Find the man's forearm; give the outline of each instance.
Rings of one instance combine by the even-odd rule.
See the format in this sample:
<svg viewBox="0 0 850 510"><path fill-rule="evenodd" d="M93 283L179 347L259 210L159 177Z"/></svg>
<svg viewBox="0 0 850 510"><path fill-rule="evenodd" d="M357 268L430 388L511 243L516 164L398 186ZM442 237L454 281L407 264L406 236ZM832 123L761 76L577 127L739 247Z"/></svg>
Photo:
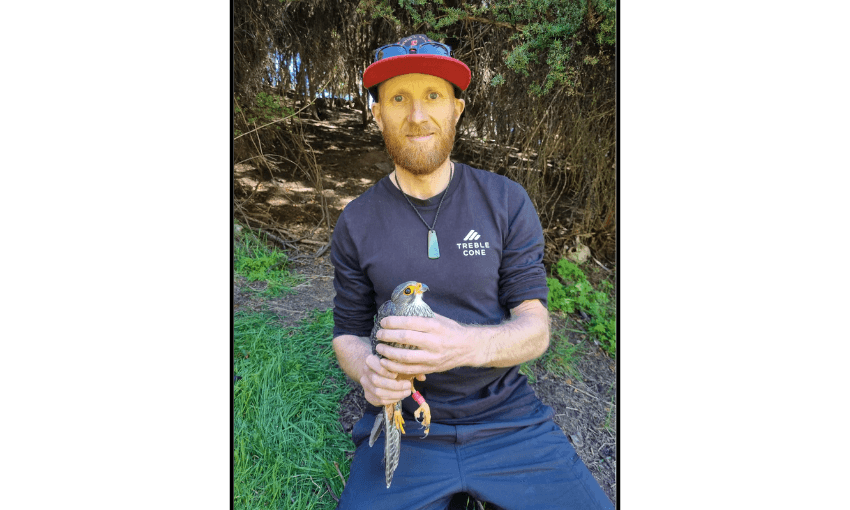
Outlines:
<svg viewBox="0 0 850 510"><path fill-rule="evenodd" d="M549 325L548 312L538 300L524 302L512 310L512 318L497 326L473 327L473 343L476 344L474 366L485 367L510 367L537 358L545 352L549 344Z"/></svg>
<svg viewBox="0 0 850 510"><path fill-rule="evenodd" d="M362 373L365 358L371 354L371 342L369 338L350 335L341 335L333 339L333 347L338 361L341 368L350 378L359 383Z"/></svg>
<svg viewBox="0 0 850 510"><path fill-rule="evenodd" d="M464 325L442 315L437 315L433 318L388 316L381 321L383 328L377 333L381 343L376 348L383 358L379 362L384 369L399 374L425 374L443 372L460 366L483 367L511 367L538 357L545 352L549 343L549 329L548 312L538 299L525 301L511 310L512 319L496 326Z"/></svg>

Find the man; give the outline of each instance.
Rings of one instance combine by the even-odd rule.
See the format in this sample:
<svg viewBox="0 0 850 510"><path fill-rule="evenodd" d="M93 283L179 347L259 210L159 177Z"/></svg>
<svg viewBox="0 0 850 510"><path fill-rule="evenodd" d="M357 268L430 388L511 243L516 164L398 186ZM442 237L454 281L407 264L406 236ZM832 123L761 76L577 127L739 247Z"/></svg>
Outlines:
<svg viewBox="0 0 850 510"><path fill-rule="evenodd" d="M546 276L542 263L544 241L539 220L524 188L502 176L450 161L456 125L466 103L455 95L468 87L472 74L467 66L451 56L449 48L422 35L414 35L376 50L375 61L364 73L364 83L376 101L371 109L396 169L346 206L334 230L331 258L335 268L334 348L342 370L361 384L370 407L351 432L357 448L339 508L396 509L401 508L446 509L454 494L467 493L497 509L614 508L552 419L553 409L540 403L517 366L544 353L549 343ZM387 299L399 283L412 280L424 283L430 290L425 297L436 317L386 317L377 338L415 348L411 350L378 344L379 357L372 354L369 337L377 307ZM406 433L402 438L400 460L390 489L384 484L383 435L371 449L366 441L380 407L402 399ZM432 421L427 439L411 414L419 406L411 398L411 375L417 378L416 388L430 405Z"/></svg>

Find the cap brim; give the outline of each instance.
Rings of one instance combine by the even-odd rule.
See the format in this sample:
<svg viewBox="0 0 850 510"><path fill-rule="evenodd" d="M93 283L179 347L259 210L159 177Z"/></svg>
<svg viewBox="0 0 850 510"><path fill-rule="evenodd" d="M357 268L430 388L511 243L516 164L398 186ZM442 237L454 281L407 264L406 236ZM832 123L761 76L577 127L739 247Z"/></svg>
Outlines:
<svg viewBox="0 0 850 510"><path fill-rule="evenodd" d="M466 90L471 82L471 71L463 62L447 56L423 54L414 54L389 57L375 62L366 69L363 75L363 86L368 89L396 76L415 73L431 75L445 79L462 90Z"/></svg>

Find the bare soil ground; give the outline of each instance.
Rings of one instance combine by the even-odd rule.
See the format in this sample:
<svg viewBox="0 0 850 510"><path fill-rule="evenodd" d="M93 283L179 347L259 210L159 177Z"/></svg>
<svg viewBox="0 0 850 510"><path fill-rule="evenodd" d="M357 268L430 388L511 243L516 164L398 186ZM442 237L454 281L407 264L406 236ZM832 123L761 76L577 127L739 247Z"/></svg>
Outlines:
<svg viewBox="0 0 850 510"><path fill-rule="evenodd" d="M264 223L276 225L270 231L287 251L290 259L289 269L302 277L303 281L293 292L273 299L261 298L253 289L262 283L249 283L236 275L234 290L234 310L269 311L278 316L283 324L293 325L308 317L312 310L324 310L333 307L333 271L325 245L330 237L317 195L305 176L292 168L281 167L271 180L263 181L257 169L246 163L236 164L234 176L235 220L243 221L245 216L264 218ZM617 420L617 382L615 362L579 332L580 323L564 315L552 314L552 329L564 332L572 343L584 346L575 366L577 376L561 377L547 371L538 363L532 366L534 381L531 385L541 401L555 409L555 420L573 444L582 459L611 500L616 504ZM328 121L303 120L308 140L322 169L324 194L333 226L344 206L392 170L392 163L383 149L383 141L373 122L366 130L360 124L359 111L342 109L331 112ZM341 404L340 423L344 432L350 432L355 422L362 416L366 403L359 385L349 380L350 391ZM605 275L596 271L589 275L592 281ZM465 162L464 155L453 153L453 160Z"/></svg>

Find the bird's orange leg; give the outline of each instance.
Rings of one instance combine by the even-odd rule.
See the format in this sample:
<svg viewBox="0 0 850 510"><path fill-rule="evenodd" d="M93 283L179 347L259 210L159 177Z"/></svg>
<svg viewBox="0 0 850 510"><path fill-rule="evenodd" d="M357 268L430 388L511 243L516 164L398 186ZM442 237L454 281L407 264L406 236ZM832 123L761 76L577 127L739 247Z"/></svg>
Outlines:
<svg viewBox="0 0 850 510"><path fill-rule="evenodd" d="M386 410L386 416L391 417L391 421L398 430L403 434L405 434L404 426L404 422L401 411L396 412L394 403L389 405L385 406ZM390 421L387 422L390 423Z"/></svg>
<svg viewBox="0 0 850 510"><path fill-rule="evenodd" d="M421 424L425 431L423 438L427 436L430 430L431 416L430 408L428 404L418 391L412 386L413 382L411 379L411 387L413 391L412 396L420 406L413 414L417 422Z"/></svg>

